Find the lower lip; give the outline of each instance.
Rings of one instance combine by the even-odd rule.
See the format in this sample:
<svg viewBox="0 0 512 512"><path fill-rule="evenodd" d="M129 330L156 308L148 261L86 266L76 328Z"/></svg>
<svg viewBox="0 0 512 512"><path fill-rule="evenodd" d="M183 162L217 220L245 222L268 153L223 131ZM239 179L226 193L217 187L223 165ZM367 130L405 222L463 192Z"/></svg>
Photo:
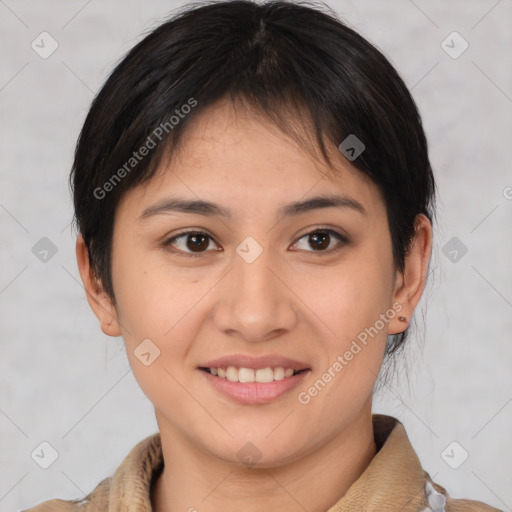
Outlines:
<svg viewBox="0 0 512 512"><path fill-rule="evenodd" d="M233 382L221 377L215 376L204 370L198 369L205 377L217 390L226 395L235 401L244 404L264 404L276 399L295 388L309 372L308 370L289 377L267 383L259 383L255 382L249 383Z"/></svg>

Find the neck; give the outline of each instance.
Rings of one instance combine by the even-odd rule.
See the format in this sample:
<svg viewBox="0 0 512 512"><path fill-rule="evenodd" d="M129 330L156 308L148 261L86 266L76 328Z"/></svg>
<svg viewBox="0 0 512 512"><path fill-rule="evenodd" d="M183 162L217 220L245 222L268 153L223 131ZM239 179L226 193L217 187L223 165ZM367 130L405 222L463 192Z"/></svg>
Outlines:
<svg viewBox="0 0 512 512"><path fill-rule="evenodd" d="M160 429L165 467L152 488L152 510L156 512L194 511L207 512L222 512L274 510L323 512L335 504L361 475L376 453L370 408L328 442L314 451L285 465L262 468L248 468L215 457L210 453L201 452L186 438L166 423Z"/></svg>

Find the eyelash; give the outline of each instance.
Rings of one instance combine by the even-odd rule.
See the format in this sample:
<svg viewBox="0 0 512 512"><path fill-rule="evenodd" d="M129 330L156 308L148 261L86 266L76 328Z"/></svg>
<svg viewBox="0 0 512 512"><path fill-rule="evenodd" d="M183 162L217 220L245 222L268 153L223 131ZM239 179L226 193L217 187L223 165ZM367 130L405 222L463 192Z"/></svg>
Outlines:
<svg viewBox="0 0 512 512"><path fill-rule="evenodd" d="M337 239L339 243L334 247L329 249L316 251L313 250L304 252L312 253L316 256L320 256L328 254L330 255L349 243L349 241L345 236L338 232L328 228L316 228L300 236L293 245L296 245L301 239L317 233L325 233ZM169 248L172 244L172 243L181 238L186 237L189 235L206 235L210 240L215 242L212 237L205 232L193 230L189 230L178 234L166 240L163 244L164 248ZM204 251L195 253L193 252L187 252L170 248L170 251L184 257L191 257L193 258L202 256L210 251Z"/></svg>

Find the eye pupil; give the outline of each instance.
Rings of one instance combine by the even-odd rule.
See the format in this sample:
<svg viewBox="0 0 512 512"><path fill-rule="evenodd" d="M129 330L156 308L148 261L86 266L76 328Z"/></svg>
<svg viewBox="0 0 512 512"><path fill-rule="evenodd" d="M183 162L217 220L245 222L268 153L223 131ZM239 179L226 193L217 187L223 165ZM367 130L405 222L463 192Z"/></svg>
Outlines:
<svg viewBox="0 0 512 512"><path fill-rule="evenodd" d="M187 248L192 251L201 252L201 250L206 249L208 246L209 240L208 242L208 237L203 234L192 234L187 236Z"/></svg>
<svg viewBox="0 0 512 512"><path fill-rule="evenodd" d="M308 236L309 237L311 246L314 250L323 249L324 249L329 246L330 235L326 233L322 232L316 232ZM318 245L314 246L316 245L314 244L320 244Z"/></svg>

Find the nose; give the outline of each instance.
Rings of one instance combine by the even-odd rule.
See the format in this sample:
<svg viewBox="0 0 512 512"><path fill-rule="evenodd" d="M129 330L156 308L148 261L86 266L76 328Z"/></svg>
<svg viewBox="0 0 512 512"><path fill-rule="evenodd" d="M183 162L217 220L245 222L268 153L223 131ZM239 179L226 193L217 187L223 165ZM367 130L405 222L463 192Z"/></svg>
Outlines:
<svg viewBox="0 0 512 512"><path fill-rule="evenodd" d="M263 251L255 261L249 263L239 256L235 255L232 269L223 281L219 290L219 299L214 310L214 323L219 330L226 334L251 342L267 341L291 331L297 323L297 312L294 302L295 295L291 289L287 286L285 276L279 271L279 267L273 259L269 249Z"/></svg>

